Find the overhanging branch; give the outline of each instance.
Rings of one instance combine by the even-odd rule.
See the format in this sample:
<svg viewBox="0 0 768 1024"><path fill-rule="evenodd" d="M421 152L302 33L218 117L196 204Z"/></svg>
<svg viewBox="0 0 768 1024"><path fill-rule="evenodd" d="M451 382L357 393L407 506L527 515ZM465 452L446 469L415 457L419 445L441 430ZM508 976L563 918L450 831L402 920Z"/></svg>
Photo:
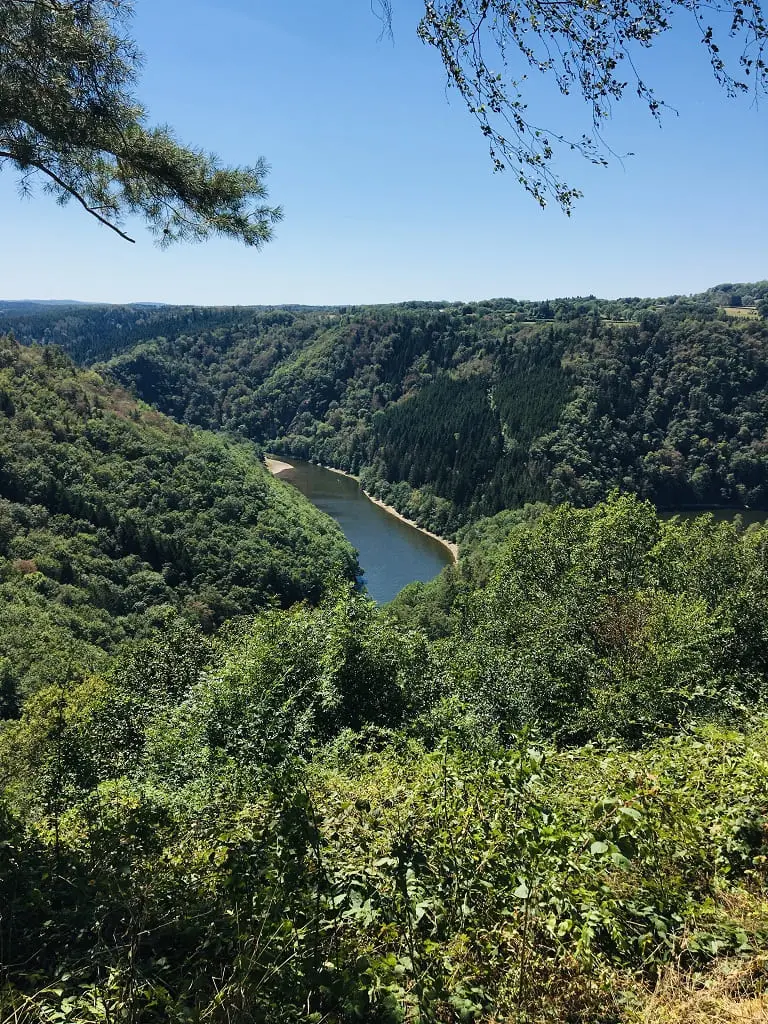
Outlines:
<svg viewBox="0 0 768 1024"><path fill-rule="evenodd" d="M45 165L37 161L27 159L22 165L11 152L0 150L0 158L10 159L23 170L27 167L33 167L50 178L62 189L82 205L87 212L101 223L132 244L135 244L136 240L123 231L113 223L106 219L95 209L88 204L84 197L62 179L53 171Z"/></svg>

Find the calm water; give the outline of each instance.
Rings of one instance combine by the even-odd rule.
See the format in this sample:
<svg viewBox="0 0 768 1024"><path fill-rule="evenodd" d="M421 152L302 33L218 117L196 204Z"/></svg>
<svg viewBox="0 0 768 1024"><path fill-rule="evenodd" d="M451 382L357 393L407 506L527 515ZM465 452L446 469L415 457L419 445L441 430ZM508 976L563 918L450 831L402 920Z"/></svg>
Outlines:
<svg viewBox="0 0 768 1024"><path fill-rule="evenodd" d="M768 510L722 508L720 509L680 509L675 511L669 510L661 510L659 514L661 518L667 519L677 516L684 519L692 519L704 514L711 514L716 521L733 521L737 516L741 518L744 528L754 523L765 523L768 519Z"/></svg>
<svg viewBox="0 0 768 1024"><path fill-rule="evenodd" d="M363 581L371 597L379 603L387 603L406 585L417 580L426 582L434 578L452 559L450 553L443 545L385 512L366 497L355 481L318 466L287 457L293 468L279 474L279 478L292 484L315 505L336 520L349 541L359 551L359 562L364 572ZM768 511L720 509L711 511L716 519L732 520L737 514L741 516L745 526L768 519ZM683 509L676 511L666 510L659 513L666 518L676 515L686 518L701 515L703 510Z"/></svg>
<svg viewBox="0 0 768 1024"><path fill-rule="evenodd" d="M430 581L452 560L451 554L443 545L385 512L366 497L355 481L312 464L288 458L294 468L280 473L279 478L291 483L315 505L336 520L349 541L359 551L359 561L364 573L363 581L371 597L379 603L389 602L404 586L414 581Z"/></svg>

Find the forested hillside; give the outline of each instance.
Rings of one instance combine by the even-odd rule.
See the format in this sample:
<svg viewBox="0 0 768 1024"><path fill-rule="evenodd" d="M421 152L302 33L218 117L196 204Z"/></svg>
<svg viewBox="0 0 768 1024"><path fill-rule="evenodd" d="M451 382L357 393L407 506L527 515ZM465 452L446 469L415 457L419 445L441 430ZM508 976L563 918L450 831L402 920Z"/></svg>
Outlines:
<svg viewBox="0 0 768 1024"><path fill-rule="evenodd" d="M242 323L245 310L240 307L175 307L158 304L142 304L127 306L56 303L0 302L0 330L11 330L21 343L54 344L60 346L79 364L84 365L113 355L150 338L162 337L168 341L213 328Z"/></svg>
<svg viewBox="0 0 768 1024"><path fill-rule="evenodd" d="M74 308L0 319L26 340L56 340L81 361L103 361L107 372L150 404L184 422L235 433L284 454L313 459L359 474L366 488L444 535L482 516L537 501L591 504L619 485L666 507L694 505L767 506L768 496L768 325L757 311L768 303L768 284L755 285L723 285L699 296L605 302L594 298L533 303L508 300L446 305L411 303L399 306L306 310Z"/></svg>
<svg viewBox="0 0 768 1024"><path fill-rule="evenodd" d="M768 527L660 518L653 504L768 502L768 326L755 310L768 288L725 285L695 299L406 305L345 310L211 310L111 307L25 309L0 347L0 1018L22 1024L256 1024L460 1024L645 1024L766 1019L768 940ZM460 541L460 562L379 609L354 588L355 556L336 527L288 487L268 477L255 442L357 471L367 486ZM59 345L105 369L77 369Z"/></svg>
<svg viewBox="0 0 768 1024"><path fill-rule="evenodd" d="M407 302L387 305L188 306L0 300L0 1024L768 1024L768 281L722 283L694 296ZM272 295L390 295L451 280L477 295L506 268L511 288L584 281L691 279L707 239L712 266L734 254L759 266L767 149L734 101L768 95L768 0L520 0L374 0L361 4L136 3L132 0L0 0L0 165L26 200L39 188L86 222L83 234L63 211L50 245L41 220L1 207L6 288L31 294ZM435 107L401 29L408 20L479 127L492 161L537 202L569 212L582 193L557 147L596 171L614 157L600 130L624 97L658 121L681 84L691 126L675 150L657 148L629 196L610 186L576 234L503 212L500 192L473 175L439 91ZM307 224L290 227L270 265L231 257L223 243L236 240L257 255L283 220L256 137L277 148L280 191ZM162 108L182 114L181 133L212 125L220 157L149 117ZM217 239L207 257L150 256L147 229L159 247ZM632 113L622 137L649 138ZM712 98L723 89L731 103L723 121ZM375 40L398 42L394 67ZM667 57L656 91L653 52ZM558 133L558 101L573 132ZM642 239L658 241L650 267Z"/></svg>
<svg viewBox="0 0 768 1024"><path fill-rule="evenodd" d="M650 504L618 495L590 510L532 508L479 526L464 536L464 558L475 567L460 580L436 632L414 622L429 619L435 589L410 594L410 623L341 585L314 608L270 609L214 640L180 618L120 650L110 663L77 682L61 676L26 699L20 718L0 728L0 1007L9 1021L160 1022L453 1024L458 1022L647 1024L658 1021L763 1021L768 941L768 718L768 529L713 522L660 521Z"/></svg>
<svg viewBox="0 0 768 1024"><path fill-rule="evenodd" d="M305 597L317 600L335 577L354 578L356 557L336 525L288 487L270 478L251 446L178 425L88 371L80 371L56 348L23 347L8 339L0 339L0 717L14 713L25 692L97 668L118 642L150 631L172 611L210 630L227 618L249 614L273 601L285 607Z"/></svg>

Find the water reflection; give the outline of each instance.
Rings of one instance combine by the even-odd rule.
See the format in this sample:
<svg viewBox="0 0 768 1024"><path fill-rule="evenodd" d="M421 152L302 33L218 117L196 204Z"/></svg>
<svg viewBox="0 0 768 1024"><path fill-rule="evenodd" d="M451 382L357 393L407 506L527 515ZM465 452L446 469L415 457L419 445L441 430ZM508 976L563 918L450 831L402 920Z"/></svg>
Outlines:
<svg viewBox="0 0 768 1024"><path fill-rule="evenodd" d="M280 472L280 478L292 484L317 507L335 519L352 545L358 550L366 588L373 599L380 603L388 602L408 583L418 580L426 582L435 577L452 559L450 552L439 542L389 514L366 497L354 480L318 466L288 457L291 468Z"/></svg>

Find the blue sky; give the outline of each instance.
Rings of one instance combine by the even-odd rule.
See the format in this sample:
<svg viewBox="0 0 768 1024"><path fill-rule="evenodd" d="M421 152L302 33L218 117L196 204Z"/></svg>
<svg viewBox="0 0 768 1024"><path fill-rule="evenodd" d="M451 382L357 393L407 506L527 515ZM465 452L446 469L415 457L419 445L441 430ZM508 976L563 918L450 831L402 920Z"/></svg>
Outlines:
<svg viewBox="0 0 768 1024"><path fill-rule="evenodd" d="M0 297L223 304L384 302L411 299L535 298L593 293L604 296L685 294L725 281L749 281L768 278L768 102L756 109L747 99L729 100L714 84L694 29L672 34L643 56L642 69L677 114L667 113L660 128L632 96L618 105L604 135L617 153L635 153L603 170L567 154L557 168L586 193L569 220L553 205L542 211L516 184L512 174L493 174L484 140L445 80L438 57L415 38L419 0L395 0L395 40L381 39L368 0L295 0L279 3L257 0L136 0L133 30L146 59L139 92L153 121L172 124L183 141L215 150L226 162L247 163L262 155L270 164L270 200L285 207L275 240L259 253L222 240L160 251L137 225L137 246L122 242L72 205L61 209L45 194L20 202L10 170L0 176ZM585 109L572 99L562 101L542 82L533 82L531 95L550 127L577 134L589 127Z"/></svg>

